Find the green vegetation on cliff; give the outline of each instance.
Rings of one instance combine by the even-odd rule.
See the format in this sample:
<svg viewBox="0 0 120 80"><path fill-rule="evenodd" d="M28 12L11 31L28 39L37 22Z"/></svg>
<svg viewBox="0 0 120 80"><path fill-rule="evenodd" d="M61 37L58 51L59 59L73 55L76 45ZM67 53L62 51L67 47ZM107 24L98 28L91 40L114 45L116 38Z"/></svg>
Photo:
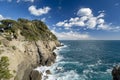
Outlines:
<svg viewBox="0 0 120 80"><path fill-rule="evenodd" d="M9 63L9 61L8 57L4 56L2 58L1 56L0 63L0 80L4 80L9 79L12 77L12 73L11 75L9 68L8 70Z"/></svg>
<svg viewBox="0 0 120 80"><path fill-rule="evenodd" d="M13 37L16 38L17 38L18 34L18 30L20 30L20 34L25 37L26 40L30 41L45 40L57 40L56 36L53 34L52 33L42 21L38 20L32 20L32 21L25 19L20 18L16 21L7 19L8 20L4 20L0 21L1 22L0 26L1 32L6 32L10 34L5 36L7 37L6 38L9 40L11 40L11 34L13 39Z"/></svg>

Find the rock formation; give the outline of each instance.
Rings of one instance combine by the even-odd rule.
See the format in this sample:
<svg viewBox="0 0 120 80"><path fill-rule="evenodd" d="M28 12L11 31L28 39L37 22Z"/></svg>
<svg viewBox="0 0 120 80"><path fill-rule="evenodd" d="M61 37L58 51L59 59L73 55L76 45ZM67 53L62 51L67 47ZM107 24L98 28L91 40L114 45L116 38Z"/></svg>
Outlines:
<svg viewBox="0 0 120 80"><path fill-rule="evenodd" d="M113 68L112 72L113 80L120 80L120 66L117 66Z"/></svg>
<svg viewBox="0 0 120 80"><path fill-rule="evenodd" d="M60 46L60 42L57 39L55 35L50 32L50 31L44 23L38 20L34 20L32 21L24 19L18 19L18 21L10 20L2 20L0 25L0 29L1 27L2 31L0 31L0 57L5 56L7 56L9 59L9 69L11 73L12 75L13 73L13 77L8 80L38 80L41 78L40 73L39 75L37 71L33 71L34 68L41 65L45 65L49 66L54 63L56 56L56 54L52 51L56 48L54 47ZM9 25L11 26L8 26Z"/></svg>

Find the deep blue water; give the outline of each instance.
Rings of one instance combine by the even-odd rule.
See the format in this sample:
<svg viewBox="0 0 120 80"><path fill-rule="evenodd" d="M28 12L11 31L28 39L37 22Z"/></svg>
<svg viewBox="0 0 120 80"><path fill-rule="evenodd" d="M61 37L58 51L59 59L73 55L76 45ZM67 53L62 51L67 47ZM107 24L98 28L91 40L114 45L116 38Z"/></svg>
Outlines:
<svg viewBox="0 0 120 80"><path fill-rule="evenodd" d="M73 80L112 80L111 71L113 67L114 66L119 64L120 62L120 41L113 41L107 40L109 41L97 40L89 40L81 41L74 40L76 41L72 41L68 40L70 41L61 41L64 45L68 45L59 52L63 57L64 58L60 61L59 66L63 67L64 68L63 75L60 76L66 76L66 78L64 77L60 79L62 80L68 80L66 79Z"/></svg>

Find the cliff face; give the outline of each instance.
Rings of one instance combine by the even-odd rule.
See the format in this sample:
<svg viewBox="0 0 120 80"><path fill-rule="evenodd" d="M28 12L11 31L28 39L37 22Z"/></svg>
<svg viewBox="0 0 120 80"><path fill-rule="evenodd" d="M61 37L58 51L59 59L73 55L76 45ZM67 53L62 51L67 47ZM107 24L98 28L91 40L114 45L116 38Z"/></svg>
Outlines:
<svg viewBox="0 0 120 80"><path fill-rule="evenodd" d="M54 48L60 45L60 44L55 35L50 32L50 31L43 22L35 20L33 21L31 21L23 19L19 19L18 21L8 20L1 21L0 28L1 26L0 39L1 44L0 47L0 53L1 51L0 57L5 56L7 56L9 59L9 64L10 62L9 69L10 71L13 76L13 77L8 80L30 80L30 77L29 77L32 70L38 66L42 65L46 65L48 66L55 62L54 61L56 57L55 53L53 53L53 49L56 49Z"/></svg>

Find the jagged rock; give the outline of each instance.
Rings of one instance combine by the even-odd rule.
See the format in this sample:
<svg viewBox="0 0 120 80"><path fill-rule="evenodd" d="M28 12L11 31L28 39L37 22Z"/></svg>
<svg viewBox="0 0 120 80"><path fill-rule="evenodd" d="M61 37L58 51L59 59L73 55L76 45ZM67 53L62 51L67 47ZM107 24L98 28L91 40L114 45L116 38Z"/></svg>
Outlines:
<svg viewBox="0 0 120 80"><path fill-rule="evenodd" d="M42 78L42 73L40 73L36 70L33 70L30 75L30 80L41 80Z"/></svg>
<svg viewBox="0 0 120 80"><path fill-rule="evenodd" d="M50 70L46 70L46 72L47 74L51 74Z"/></svg>
<svg viewBox="0 0 120 80"><path fill-rule="evenodd" d="M119 67L117 66L113 68L112 72L113 80L120 80L120 65Z"/></svg>
<svg viewBox="0 0 120 80"><path fill-rule="evenodd" d="M51 58L50 58L46 60L45 65L50 66L52 62Z"/></svg>
<svg viewBox="0 0 120 80"><path fill-rule="evenodd" d="M53 52L53 55L56 59L56 55L57 56L55 52Z"/></svg>

